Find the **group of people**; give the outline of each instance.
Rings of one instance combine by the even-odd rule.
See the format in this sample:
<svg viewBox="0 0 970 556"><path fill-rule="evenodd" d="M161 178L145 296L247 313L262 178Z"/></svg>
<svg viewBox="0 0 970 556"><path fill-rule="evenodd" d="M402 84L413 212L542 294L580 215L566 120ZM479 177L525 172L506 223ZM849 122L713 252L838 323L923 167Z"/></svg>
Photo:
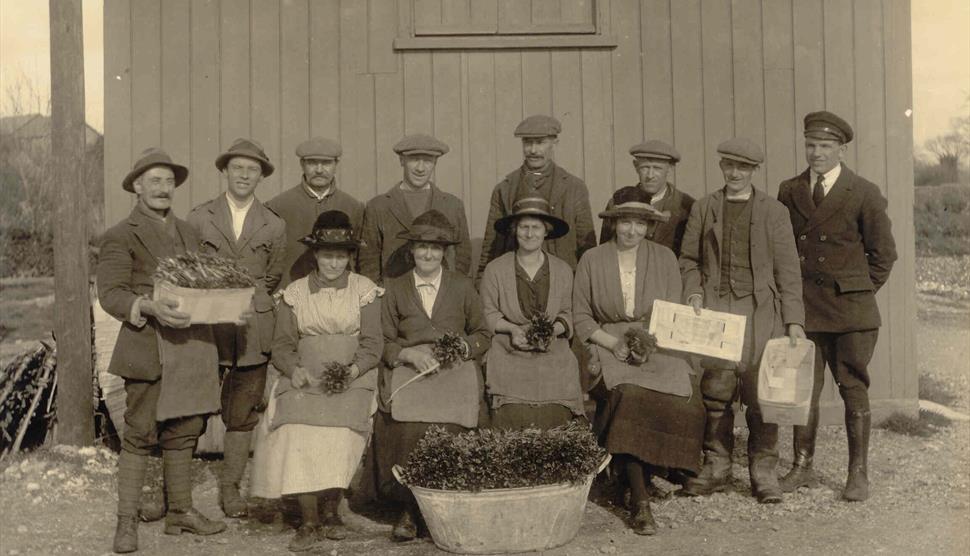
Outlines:
<svg viewBox="0 0 970 556"><path fill-rule="evenodd" d="M591 429L614 458L618 502L630 509L630 528L647 536L657 532L650 504L654 473L682 484L681 494L697 496L724 490L731 479L734 403L740 394L749 430L748 449L752 495L761 503L778 503L783 493L817 483L812 464L824 367L829 366L845 403L850 465L842 498L855 502L868 497L869 364L880 324L874 294L887 279L896 256L884 199L877 186L856 175L841 161L853 136L851 125L831 112L813 112L803 120L808 170L781 184L777 200L751 184L765 156L752 140L733 137L717 147L724 185L696 201L670 182L680 155L672 145L653 139L630 148L639 183L616 190L600 216L603 222L597 246L587 186L553 161L561 125L551 116L529 116L514 130L523 147L523 164L495 186L474 281L470 236L463 202L433 182L435 163L450 149L429 135L408 135L394 146L404 172L402 180L364 205L339 188L335 178L342 151L337 142L315 137L297 147L303 181L263 205L254 191L275 168L257 141L239 138L214 163L226 181L226 192L192 210L185 221L171 213L172 197L189 172L158 148L144 152L121 185L139 199L128 217L103 235L96 278L103 308L123 323L108 371L124 378L127 395L126 427L118 471L118 515L114 551L137 551L137 522L165 518L165 533L215 534L226 528L193 508L189 464L206 415L220 410L226 429L219 501L226 518L244 517L249 509L239 486L254 445L249 496L295 499L303 519L288 547L298 552L348 535L339 505L365 453L372 453L377 494L399 509L393 539L413 540L424 527L413 496L392 475L432 424L457 432L477 428L550 428L586 417L585 399L597 402ZM196 249L233 259L257 280L252 307L236 324L195 325L171 302L152 299L152 274L160 259ZM761 416L756 387L759 359L769 337L811 338L817 348L810 424L794 428L794 465L784 477L776 477L778 429ZM742 361L699 359L660 348L645 361L630 358L626 330L647 327L657 299L746 316ZM162 508L141 503L148 455L161 449L166 497ZM457 335L459 361L442 370L431 346L445 335ZM349 371L347 388L337 394L327 389L326 369L336 362ZM540 314L552 325L549 345L537 350L528 333ZM269 362L280 374L267 386Z"/></svg>

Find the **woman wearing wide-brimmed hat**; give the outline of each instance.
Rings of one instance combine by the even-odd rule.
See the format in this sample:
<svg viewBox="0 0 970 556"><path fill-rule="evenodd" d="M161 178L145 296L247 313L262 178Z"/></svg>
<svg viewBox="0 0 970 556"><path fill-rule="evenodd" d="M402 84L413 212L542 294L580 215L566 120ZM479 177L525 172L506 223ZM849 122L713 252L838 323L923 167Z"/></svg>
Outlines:
<svg viewBox="0 0 970 556"><path fill-rule="evenodd" d="M381 370L379 390L381 406L375 419L374 447L380 495L400 505L401 513L393 531L393 539L401 541L416 538L420 518L415 500L408 489L398 483L390 470L396 464L403 464L431 424L437 424L454 433L477 427L484 410L481 374L477 362L488 348L490 334L483 318L480 299L469 277L441 267L445 248L459 242L458 230L441 212L432 209L417 217L398 237L407 241L407 248L415 264L412 271L387 281L382 314L385 368ZM442 367L432 354L433 343L448 333L459 336L460 356L458 361ZM405 385L421 373L434 371Z"/></svg>
<svg viewBox="0 0 970 556"><path fill-rule="evenodd" d="M283 374L273 388L268 407L258 429L251 492L263 498L295 497L302 513L302 523L289 546L292 551L309 550L323 539L340 540L348 535L338 512L339 503L359 464L372 429L372 419L376 406L377 368L384 345L380 326L382 289L367 278L349 271L347 267L360 242L354 236L349 217L341 211L326 211L317 218L312 233L301 240L313 251L317 270L285 287L279 307L271 362ZM325 369L333 362L349 367L349 386L340 394L326 389Z"/></svg>
<svg viewBox="0 0 970 556"><path fill-rule="evenodd" d="M632 505L631 526L637 534L656 534L656 525L650 510L648 491L652 474L658 467L695 473L699 470L704 421L704 410L695 380L690 377L691 368L685 357L659 349L642 364L634 365L627 363L629 352L624 336L630 327L648 327L654 299L680 303L682 287L677 258L669 248L644 239L648 221L657 217L657 210L650 205L650 196L638 187L624 187L614 192L612 208L600 214L601 218L615 220L615 238L586 252L579 263L574 281L573 310L576 335L588 345L590 356L588 371L598 379L591 393L599 403L594 429L603 445L614 457L615 467L629 485Z"/></svg>
<svg viewBox="0 0 970 556"><path fill-rule="evenodd" d="M572 329L572 270L567 263L542 249L544 242L564 236L570 228L566 222L550 213L549 203L541 197L529 197L516 201L511 214L496 221L494 226L498 234L515 239L515 249L493 260L485 267L481 285L481 292L486 323L494 335L486 359L486 386L490 410L490 427L517 429L533 426L551 428L583 416L584 412L578 362L569 345ZM528 334L534 317L544 314L545 320L552 323L552 333L547 344L534 334L531 343Z"/></svg>

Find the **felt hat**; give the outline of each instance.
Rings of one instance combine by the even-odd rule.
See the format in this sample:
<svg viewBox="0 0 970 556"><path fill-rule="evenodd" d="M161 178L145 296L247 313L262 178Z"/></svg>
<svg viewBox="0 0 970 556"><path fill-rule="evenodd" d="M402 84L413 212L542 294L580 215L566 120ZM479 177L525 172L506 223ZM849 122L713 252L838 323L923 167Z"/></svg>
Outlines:
<svg viewBox="0 0 970 556"><path fill-rule="evenodd" d="M400 155L407 155L424 154L439 157L449 152L450 149L448 145L434 137L426 134L414 134L403 137L393 148L394 152Z"/></svg>
<svg viewBox="0 0 970 556"><path fill-rule="evenodd" d="M804 137L811 138L829 140L835 140L841 143L848 143L853 139L854 135L852 127L843 119L834 113L827 111L816 111L806 115L804 119Z"/></svg>
<svg viewBox="0 0 970 556"><path fill-rule="evenodd" d="M671 145L663 141L657 140L649 140L631 147L629 153L636 159L654 159L665 160L674 164L680 161L681 157L679 152Z"/></svg>
<svg viewBox="0 0 970 556"><path fill-rule="evenodd" d="M602 212L598 216L603 219L636 218L646 220L653 220L666 222L670 216L669 212L656 209L651 203L651 195L638 186L626 186L615 191L612 197L612 207Z"/></svg>
<svg viewBox="0 0 970 556"><path fill-rule="evenodd" d="M749 139L741 137L735 137L719 144L717 148L717 152L723 158L738 161L757 166L764 162L764 155L761 147Z"/></svg>
<svg viewBox="0 0 970 556"><path fill-rule="evenodd" d="M548 201L540 197L528 197L517 200L513 205L513 213L497 220L493 226L496 232L507 235L512 233L510 229L520 217L526 216L536 218L550 224L552 228L546 235L546 240L551 240L559 238L567 234L570 226L563 220L552 215Z"/></svg>
<svg viewBox="0 0 970 556"><path fill-rule="evenodd" d="M259 163L262 169L262 176L265 177L271 176L275 169L265 153L261 145L253 140L245 138L237 138L231 145L228 150L219 155L216 159L215 164L218 170L224 171L229 160L236 157L245 157L253 160Z"/></svg>
<svg viewBox="0 0 970 556"><path fill-rule="evenodd" d="M174 174L175 184L176 188L185 181L189 173L188 169L184 166L174 163L168 154L161 148L152 147L143 151L135 162L132 169L123 180L122 186L125 191L134 193L133 184L136 179L142 174L151 168L157 166L164 166L170 168Z"/></svg>
<svg viewBox="0 0 970 556"><path fill-rule="evenodd" d="M561 124L556 118L545 115L531 115L520 122L514 131L514 136L524 138L537 138L553 136L558 136L561 131Z"/></svg>
<svg viewBox="0 0 970 556"><path fill-rule="evenodd" d="M312 248L335 248L356 249L360 247L360 242L355 238L349 216L344 212L337 210L330 210L322 213L317 217L311 233L298 241Z"/></svg>
<svg viewBox="0 0 970 556"><path fill-rule="evenodd" d="M415 218L409 228L398 233L396 238L419 242L437 243L445 245L453 245L459 243L457 230L445 215L435 209L431 209Z"/></svg>
<svg viewBox="0 0 970 556"><path fill-rule="evenodd" d="M301 159L332 160L339 159L342 154L342 148L338 142L322 137L313 137L299 144L295 151L296 155Z"/></svg>

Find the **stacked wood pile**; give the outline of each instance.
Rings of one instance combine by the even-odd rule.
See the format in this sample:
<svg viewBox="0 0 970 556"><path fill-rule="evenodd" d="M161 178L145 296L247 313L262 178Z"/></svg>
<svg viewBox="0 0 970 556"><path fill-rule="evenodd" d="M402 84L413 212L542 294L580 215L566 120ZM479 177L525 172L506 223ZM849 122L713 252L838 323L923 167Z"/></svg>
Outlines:
<svg viewBox="0 0 970 556"><path fill-rule="evenodd" d="M25 447L43 444L53 421L53 393L56 382L56 348L51 344L41 342L36 347L17 356L6 365L0 373L0 459Z"/></svg>

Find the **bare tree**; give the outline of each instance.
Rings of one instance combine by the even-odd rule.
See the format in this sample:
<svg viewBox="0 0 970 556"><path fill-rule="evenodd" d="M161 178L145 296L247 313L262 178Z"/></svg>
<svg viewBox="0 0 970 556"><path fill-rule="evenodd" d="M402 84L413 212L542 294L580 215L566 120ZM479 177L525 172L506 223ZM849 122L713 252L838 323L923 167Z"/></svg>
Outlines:
<svg viewBox="0 0 970 556"><path fill-rule="evenodd" d="M959 181L960 163L970 156L970 113L966 113L967 108L970 108L970 95L967 100L964 106L965 114L951 119L951 127L948 133L935 137L926 142L926 149L936 157L939 165L942 180L945 184Z"/></svg>

